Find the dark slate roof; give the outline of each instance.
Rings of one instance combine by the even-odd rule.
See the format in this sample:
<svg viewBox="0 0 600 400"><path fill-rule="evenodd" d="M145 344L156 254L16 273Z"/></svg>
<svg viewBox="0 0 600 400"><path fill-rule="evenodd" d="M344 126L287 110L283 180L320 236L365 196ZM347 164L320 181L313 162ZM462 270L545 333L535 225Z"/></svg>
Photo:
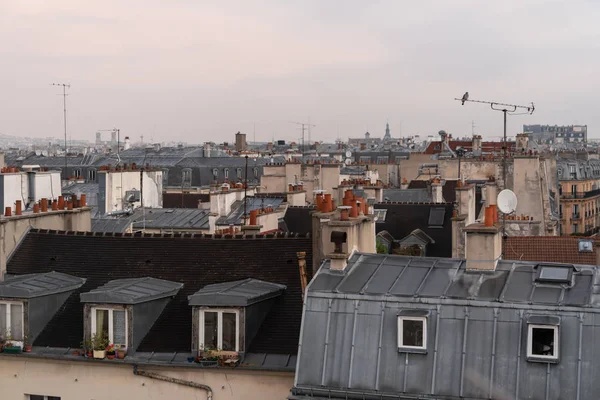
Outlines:
<svg viewBox="0 0 600 400"><path fill-rule="evenodd" d="M88 303L128 304L137 304L176 295L183 286L182 283L168 281L154 278L147 277L145 278L138 278L120 279L109 281L104 285L88 292L80 294L81 302Z"/></svg>
<svg viewBox="0 0 600 400"><path fill-rule="evenodd" d="M383 189L383 197L385 201L398 202L409 202L413 203L424 202L432 202L431 193L429 189Z"/></svg>
<svg viewBox="0 0 600 400"><path fill-rule="evenodd" d="M443 180L442 193L444 200L449 203L452 203L456 201L456 194L457 180ZM424 180L412 180L407 187L410 189L429 188L428 182Z"/></svg>
<svg viewBox="0 0 600 400"><path fill-rule="evenodd" d="M307 264L312 262L312 239L308 236L277 234L249 236L195 235L187 234L159 235L139 235L42 231L33 229L24 237L6 266L9 274L43 273L53 271L65 273L87 279L86 283L72 294L35 341L34 346L65 347L78 347L83 337L83 305L80 301L80 294L88 292L116 279L151 277L181 283L185 285L166 307L137 349L141 352L189 352L191 348L192 319L187 297L206 285L250 278L281 284L288 288L277 298L249 347L248 352L282 354L297 354L302 306L302 299L297 252L306 252Z"/></svg>
<svg viewBox="0 0 600 400"><path fill-rule="evenodd" d="M206 203L210 201L210 194L206 193L163 193L163 208L198 208L199 201Z"/></svg>
<svg viewBox="0 0 600 400"><path fill-rule="evenodd" d="M286 209L284 217L284 221L288 232L300 233L301 234L312 233L312 221L311 212L316 210L314 206L291 206Z"/></svg>
<svg viewBox="0 0 600 400"><path fill-rule="evenodd" d="M27 299L70 291L78 289L85 283L86 279L58 272L53 271L44 273L35 273L11 277L0 283L0 297L11 298L20 298Z"/></svg>
<svg viewBox="0 0 600 400"><path fill-rule="evenodd" d="M397 240L404 238L416 229L420 229L435 241L427 246L427 255L435 257L452 257L452 226L451 222L453 205L449 203L435 204L436 203L423 204L401 203L379 203L374 206L377 209L386 209L387 211L385 220L381 220L376 223L376 231L379 232L386 230ZM429 223L430 214L441 208L445 210L443 217L443 224L440 226L430 226Z"/></svg>
<svg viewBox="0 0 600 400"><path fill-rule="evenodd" d="M368 297L389 296L415 298L459 299L475 301L536 304L547 306L594 306L598 304L597 288L594 280L598 273L598 266L570 265L574 270L573 284L550 286L535 280L539 262L500 261L495 272L465 271L465 260L424 257L412 257L389 255L366 254L358 253L351 257L344 272L329 269L329 261L325 261L319 272L309 286L309 292L328 292L340 295L359 294ZM563 264L544 263L544 265L562 266Z"/></svg>
<svg viewBox="0 0 600 400"><path fill-rule="evenodd" d="M276 284L255 279L249 278L244 280L207 285L192 295L188 297L190 305L201 306L236 306L243 307L281 295L286 288L285 285Z"/></svg>

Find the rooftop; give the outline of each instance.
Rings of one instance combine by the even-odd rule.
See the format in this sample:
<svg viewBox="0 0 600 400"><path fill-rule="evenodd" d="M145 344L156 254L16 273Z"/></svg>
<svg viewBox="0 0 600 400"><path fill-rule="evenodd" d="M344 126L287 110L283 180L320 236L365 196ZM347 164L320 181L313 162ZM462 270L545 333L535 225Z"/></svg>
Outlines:
<svg viewBox="0 0 600 400"><path fill-rule="evenodd" d="M276 284L255 279L250 278L243 280L207 285L189 297L190 305L215 306L236 306L243 307L278 296L286 289L285 285Z"/></svg>
<svg viewBox="0 0 600 400"><path fill-rule="evenodd" d="M35 273L11 277L0 283L0 297L11 298L24 298L28 299L36 297L44 296L78 289L85 283L86 279L73 276L58 272L53 271L44 273Z"/></svg>
<svg viewBox="0 0 600 400"><path fill-rule="evenodd" d="M85 303L129 304L137 304L171 296L175 296L184 285L181 283L173 282L154 278L146 277L144 278L139 278L119 279L110 281L102 286L85 293L80 294L81 301Z"/></svg>

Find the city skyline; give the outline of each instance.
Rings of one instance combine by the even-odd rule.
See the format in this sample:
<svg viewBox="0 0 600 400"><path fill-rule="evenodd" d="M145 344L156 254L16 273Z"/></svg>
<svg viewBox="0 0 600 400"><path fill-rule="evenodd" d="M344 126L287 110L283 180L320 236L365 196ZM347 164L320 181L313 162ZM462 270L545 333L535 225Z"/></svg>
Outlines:
<svg viewBox="0 0 600 400"><path fill-rule="evenodd" d="M136 141L144 134L145 141L182 141L194 143L232 141L237 130L248 134L248 140L267 141L273 138L297 142L302 133L291 121L313 122L312 139L332 142L337 138L359 137L367 131L382 138L388 121L392 136L435 135L442 129L457 136L469 135L475 120L475 132L491 140L499 140L502 133L502 116L483 105L467 104L463 107L453 99L469 91L471 98L537 106L534 116L509 116L507 133L512 137L525 124L589 125L592 139L597 122L591 97L600 84L594 73L600 58L594 51L600 30L593 22L599 6L591 3L569 3L565 1L510 1L499 4L485 4L472 0L452 2L433 1L418 3L383 1L373 5L355 1L324 3L314 1L291 5L270 1L193 2L182 1L167 5L157 1L106 2L85 5L69 0L54 2L31 1L26 3L10 0L0 5L0 34L7 39L0 52L7 62L0 65L0 83L2 87L0 133L13 136L62 137L62 99L52 82L71 83L67 100L69 137L93 141L96 130L116 127Z"/></svg>

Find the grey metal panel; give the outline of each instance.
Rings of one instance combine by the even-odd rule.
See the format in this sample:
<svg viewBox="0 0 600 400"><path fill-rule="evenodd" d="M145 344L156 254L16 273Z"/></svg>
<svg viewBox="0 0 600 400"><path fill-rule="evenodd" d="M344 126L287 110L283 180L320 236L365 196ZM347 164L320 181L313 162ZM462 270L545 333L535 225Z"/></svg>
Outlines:
<svg viewBox="0 0 600 400"><path fill-rule="evenodd" d="M337 291L344 293L355 293L360 291L367 283L372 274L373 274L379 265L378 263L371 263L357 262L350 272L343 280L337 288Z"/></svg>
<svg viewBox="0 0 600 400"><path fill-rule="evenodd" d="M330 330L329 337L333 339L328 347L326 356L328 360L336 361L329 364L325 374L325 385L335 387L347 387L348 383L349 369L350 365L349 358L351 353L352 339L352 329L354 316L353 312L338 312L332 314L330 321Z"/></svg>
<svg viewBox="0 0 600 400"><path fill-rule="evenodd" d="M353 363L358 367L353 370L351 380L351 387L355 389L371 389L375 387L376 377L376 364L380 331L380 308L377 313L363 313L359 312L357 315L357 325L355 341L356 342ZM370 368L363 368L368 365Z"/></svg>
<svg viewBox="0 0 600 400"><path fill-rule="evenodd" d="M519 352L518 348L520 324L518 318L518 312L514 310L501 309L499 313L497 331L496 353L495 359L492 394L492 398L507 399L511 399L515 398L513 388L515 388L517 380L517 371L516 366L519 361L517 356Z"/></svg>
<svg viewBox="0 0 600 400"><path fill-rule="evenodd" d="M322 358L323 352L325 348L325 329L327 322L327 314L326 309L318 311L311 311L305 310L305 322L303 325L303 346L301 350L302 361L300 367L297 371L297 381L299 385L303 385L320 384L323 371ZM329 365L339 360L335 359Z"/></svg>
<svg viewBox="0 0 600 400"><path fill-rule="evenodd" d="M132 331L133 337L130 346L131 351L135 352L143 339L147 334L170 301L168 298L164 298L133 305L132 319L133 323Z"/></svg>
<svg viewBox="0 0 600 400"><path fill-rule="evenodd" d="M562 288L558 287L545 287L536 285L532 298L532 302L537 303L543 303L554 304L558 303L561 296Z"/></svg>
<svg viewBox="0 0 600 400"><path fill-rule="evenodd" d="M429 270L428 268L414 266L412 264L407 267L402 276L402 279L398 280L390 290L390 294L403 296L409 295L413 295L422 282Z"/></svg>
<svg viewBox="0 0 600 400"><path fill-rule="evenodd" d="M86 279L73 276L53 271L48 273L30 274L11 277L0 283L0 297L11 298L21 298L26 299L71 291L79 288L85 283Z"/></svg>
<svg viewBox="0 0 600 400"><path fill-rule="evenodd" d="M455 269L447 268L434 268L427 278L420 290L418 295L424 296L439 297L443 295L445 290L453 276L455 272Z"/></svg>
<svg viewBox="0 0 600 400"><path fill-rule="evenodd" d="M465 378L464 393L465 397L480 398L487 398L488 392L489 373L491 369L491 362L493 326L493 319L481 320L477 320L472 313L477 310L471 309L469 320L467 336ZM492 310L482 310L490 315Z"/></svg>
<svg viewBox="0 0 600 400"><path fill-rule="evenodd" d="M183 283L174 282L147 277L147 278L122 279L110 281L106 284L89 292L80 294L81 302L88 303L130 304L136 304L153 300L174 296L183 287Z"/></svg>
<svg viewBox="0 0 600 400"><path fill-rule="evenodd" d="M390 289L394 283L398 275L402 273L403 267L398 265L393 265L385 264L380 267L375 273L372 278L369 282L364 289L364 293L375 294L383 294L388 293ZM405 266L409 262L404 260L403 261Z"/></svg>
<svg viewBox="0 0 600 400"><path fill-rule="evenodd" d="M505 300L519 302L528 302L533 288L533 274L531 268L523 267L517 267L510 278L507 289L505 293Z"/></svg>
<svg viewBox="0 0 600 400"><path fill-rule="evenodd" d="M438 352L438 360L436 374L436 394L441 394L451 396L458 396L459 390L461 373L460 366L460 350L462 347L464 319L460 319L444 317L443 312L441 316L439 330L445 334L440 334L440 342Z"/></svg>
<svg viewBox="0 0 600 400"><path fill-rule="evenodd" d="M280 295L286 289L285 285L276 284L255 279L246 279L244 280L234 281L208 285L188 297L189 304L196 306L219 306L223 305L232 306L247 306L263 300L269 299Z"/></svg>
<svg viewBox="0 0 600 400"><path fill-rule="evenodd" d="M332 287L336 287L340 283L344 276L342 275L335 275L327 273L317 275L311 282L310 287L312 291L330 291Z"/></svg>
<svg viewBox="0 0 600 400"><path fill-rule="evenodd" d="M507 277L508 277L509 273L508 271L497 271L493 274L482 274L482 278L483 280L477 295L477 299L486 300L495 300L499 299L502 291L505 286Z"/></svg>
<svg viewBox="0 0 600 400"><path fill-rule="evenodd" d="M565 291L564 299L563 300L563 304L570 305L584 305L589 302L589 298L590 288L593 281L593 274L589 271L583 271L578 274L574 274L575 278L575 283L573 287Z"/></svg>

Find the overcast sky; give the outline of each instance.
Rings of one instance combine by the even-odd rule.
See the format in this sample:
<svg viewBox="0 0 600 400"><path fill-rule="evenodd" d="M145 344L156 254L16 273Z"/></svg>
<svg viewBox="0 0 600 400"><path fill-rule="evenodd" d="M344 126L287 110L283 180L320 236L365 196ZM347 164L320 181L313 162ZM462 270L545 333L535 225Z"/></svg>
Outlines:
<svg viewBox="0 0 600 400"><path fill-rule="evenodd" d="M358 137L368 130L374 136L382 136L388 120L393 136L430 135L444 129L456 136L470 134L474 120L475 132L496 140L502 133L502 115L479 103L462 106L452 99L469 90L471 98L521 104L536 103L535 115L509 117L509 136L521 131L523 124L588 124L591 137L600 137L593 128L600 125L595 99L600 91L600 2L572 0L507 0L496 2L477 0L361 1L207 0L0 0L0 133L23 136L62 137L62 100L52 82L71 83L67 100L69 133L75 138L94 140L96 130L116 127L137 142L143 134L146 141L233 141L235 131L247 132L251 141L255 123L257 140L283 139L296 141L301 132L289 121L311 121L313 139L332 141L337 137Z"/></svg>

